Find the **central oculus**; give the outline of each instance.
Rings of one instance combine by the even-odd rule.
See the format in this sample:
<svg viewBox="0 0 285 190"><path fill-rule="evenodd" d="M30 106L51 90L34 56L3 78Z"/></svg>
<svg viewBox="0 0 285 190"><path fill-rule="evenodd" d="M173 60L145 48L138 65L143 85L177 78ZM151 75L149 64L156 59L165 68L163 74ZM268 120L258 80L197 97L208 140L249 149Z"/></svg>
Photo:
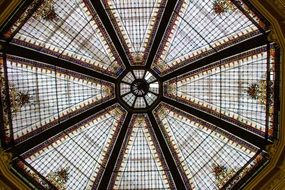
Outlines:
<svg viewBox="0 0 285 190"><path fill-rule="evenodd" d="M134 81L131 86L132 91L135 95L140 96L144 96L149 90L149 85L146 80L142 79L138 79Z"/></svg>
<svg viewBox="0 0 285 190"><path fill-rule="evenodd" d="M137 109L146 108L152 105L156 100L158 96L159 92L159 84L157 79L151 72L143 70L133 70L129 72L123 77L123 78L120 84L120 96L122 99L129 107Z"/></svg>

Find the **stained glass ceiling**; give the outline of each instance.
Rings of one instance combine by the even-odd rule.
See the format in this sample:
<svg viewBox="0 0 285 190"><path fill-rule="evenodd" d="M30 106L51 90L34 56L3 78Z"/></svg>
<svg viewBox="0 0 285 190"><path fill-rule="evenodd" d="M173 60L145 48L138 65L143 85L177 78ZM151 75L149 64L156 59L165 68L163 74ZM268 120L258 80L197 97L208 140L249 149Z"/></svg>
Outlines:
<svg viewBox="0 0 285 190"><path fill-rule="evenodd" d="M57 0L26 0L19 8L6 24L1 27L0 37L1 49L0 58L1 124L1 148L13 154L12 170L33 189L216 189L242 189L270 160L265 147L278 137L279 87L279 45L267 40L271 24L246 0L142 0L138 1L124 0Z"/></svg>

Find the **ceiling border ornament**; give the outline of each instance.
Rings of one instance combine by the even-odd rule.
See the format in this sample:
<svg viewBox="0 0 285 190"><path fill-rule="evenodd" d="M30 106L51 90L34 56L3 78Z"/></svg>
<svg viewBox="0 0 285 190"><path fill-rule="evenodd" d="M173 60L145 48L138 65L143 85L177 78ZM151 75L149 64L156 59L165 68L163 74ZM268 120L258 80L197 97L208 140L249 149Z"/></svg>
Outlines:
<svg viewBox="0 0 285 190"><path fill-rule="evenodd" d="M270 163L249 182L245 187L245 189L275 189L277 190L282 188L285 183L285 160L283 155L285 148L285 136L279 136L279 139L267 148L271 157ZM270 22L272 26L272 31L269 39L279 44L281 48L282 59L281 62L281 68L285 70L285 14L283 14L285 10L285 0L252 0L252 2L255 6ZM15 188L23 190L29 189L25 183L21 180L10 170L11 154L0 149L0 176L5 178L4 185L11 186L11 189L15 189ZM285 89L285 75L281 75L281 84L280 89L281 93L280 100L280 129L279 134L285 134L285 96L282 95ZM2 14L0 16L0 26L7 20L10 15L12 15L17 6L24 1L18 0L12 0L7 7L3 6L4 7L0 6L4 10L1 10ZM3 183L2 178L1 177L0 185Z"/></svg>
<svg viewBox="0 0 285 190"><path fill-rule="evenodd" d="M278 140L274 141L272 145L269 145L265 148L268 152L270 157L270 161L268 165L253 178L245 187L245 189L252 190L252 189L277 190L282 189L285 184L285 162L284 158L285 144L285 135L279 135ZM252 0L252 2L257 9L270 21L272 28L268 40L277 43L281 49L281 70L284 70L285 66L285 15L283 14L285 11L285 0ZM280 125L279 134L285 134L285 106L284 108L285 100L284 92L285 88L285 76L281 74L280 77L280 113L279 112L280 120Z"/></svg>
<svg viewBox="0 0 285 190"><path fill-rule="evenodd" d="M2 26L9 17L14 11L18 5L23 1L21 0L13 0L11 1L1 1L0 4L0 13L1 11L0 16L0 26Z"/></svg>
<svg viewBox="0 0 285 190"><path fill-rule="evenodd" d="M11 171L12 154L1 149L0 150L0 188L1 190L3 185L5 188L3 189L15 189L26 190L30 189L24 182L18 179Z"/></svg>

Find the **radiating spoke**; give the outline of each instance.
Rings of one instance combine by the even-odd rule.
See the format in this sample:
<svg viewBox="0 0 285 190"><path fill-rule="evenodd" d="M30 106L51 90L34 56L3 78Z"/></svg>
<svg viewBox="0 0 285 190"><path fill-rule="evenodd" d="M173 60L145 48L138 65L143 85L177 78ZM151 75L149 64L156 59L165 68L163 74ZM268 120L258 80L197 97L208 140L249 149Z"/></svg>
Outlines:
<svg viewBox="0 0 285 190"><path fill-rule="evenodd" d="M58 134L62 131L67 129L86 118L98 112L103 110L108 107L116 103L116 99L113 99L101 104L94 107L63 122L47 130L40 133L17 145L9 150L13 153L13 156L21 155L21 154L30 149L40 144L46 140Z"/></svg>

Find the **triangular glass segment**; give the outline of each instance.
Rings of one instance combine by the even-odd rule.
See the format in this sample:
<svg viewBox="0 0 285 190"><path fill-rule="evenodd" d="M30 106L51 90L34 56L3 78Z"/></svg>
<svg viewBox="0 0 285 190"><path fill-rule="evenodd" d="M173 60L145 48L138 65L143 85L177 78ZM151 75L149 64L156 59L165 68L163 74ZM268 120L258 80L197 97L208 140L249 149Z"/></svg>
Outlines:
<svg viewBox="0 0 285 190"><path fill-rule="evenodd" d="M168 73L178 68L191 63L196 60L213 53L258 34L266 27L263 20L256 16L256 14L244 3L240 0L233 1L229 0L184 0L179 1L172 16L171 21L165 33L154 61L152 67L158 74L163 75Z"/></svg>
<svg viewBox="0 0 285 190"><path fill-rule="evenodd" d="M164 160L164 158L157 140L155 137L148 118L147 115L133 115L131 122L129 126L125 140L114 171L109 186L110 189L119 189L123 190L132 189L175 189L173 181L168 168Z"/></svg>
<svg viewBox="0 0 285 190"><path fill-rule="evenodd" d="M13 42L62 58L66 59L110 75L115 76L119 75L123 71L124 67L109 37L98 16L88 1L78 0L65 1L61 0L56 1L52 0L46 0L44 1L34 1L18 19L6 34L6 37L13 37Z"/></svg>
<svg viewBox="0 0 285 190"><path fill-rule="evenodd" d="M20 157L22 158L17 164L19 168L29 175L41 186L45 189L54 189L48 185L48 182L60 190L68 189L72 190L85 189L96 189L106 166L110 153L114 146L114 143L117 137L126 114L119 105L115 105L102 111L57 135L25 153ZM37 170L38 174L33 171ZM44 178L40 178L39 174Z"/></svg>
<svg viewBox="0 0 285 190"><path fill-rule="evenodd" d="M273 136L276 123L276 114L275 92L274 88L278 78L275 74L276 60L274 47L268 48L265 46L231 57L190 72L182 76L170 80L164 83L165 88L164 95L183 102L198 109L204 110L236 124L246 129L263 136Z"/></svg>
<svg viewBox="0 0 285 190"><path fill-rule="evenodd" d="M124 1L112 0L104 0L105 9L107 11L123 45L130 60L132 65L144 65L149 52L151 46L153 42L156 31L166 4L166 0L146 0L136 1L128 0Z"/></svg>
<svg viewBox="0 0 285 190"><path fill-rule="evenodd" d="M234 186L244 177L266 161L265 153L242 140L220 129L213 125L166 104L160 104L154 111L155 117L172 153L185 182L185 183L189 189L235 189Z"/></svg>
<svg viewBox="0 0 285 190"><path fill-rule="evenodd" d="M110 83L77 73L49 66L42 63L27 60L8 56L7 59L7 67L8 87L9 96L6 92L2 93L6 104L10 100L10 109L4 110L4 115L11 113L11 123L7 122L4 126L6 131L7 140L12 138L17 141L22 140L38 132L57 124L57 123L83 111L95 105L97 105L114 97L114 85Z"/></svg>

